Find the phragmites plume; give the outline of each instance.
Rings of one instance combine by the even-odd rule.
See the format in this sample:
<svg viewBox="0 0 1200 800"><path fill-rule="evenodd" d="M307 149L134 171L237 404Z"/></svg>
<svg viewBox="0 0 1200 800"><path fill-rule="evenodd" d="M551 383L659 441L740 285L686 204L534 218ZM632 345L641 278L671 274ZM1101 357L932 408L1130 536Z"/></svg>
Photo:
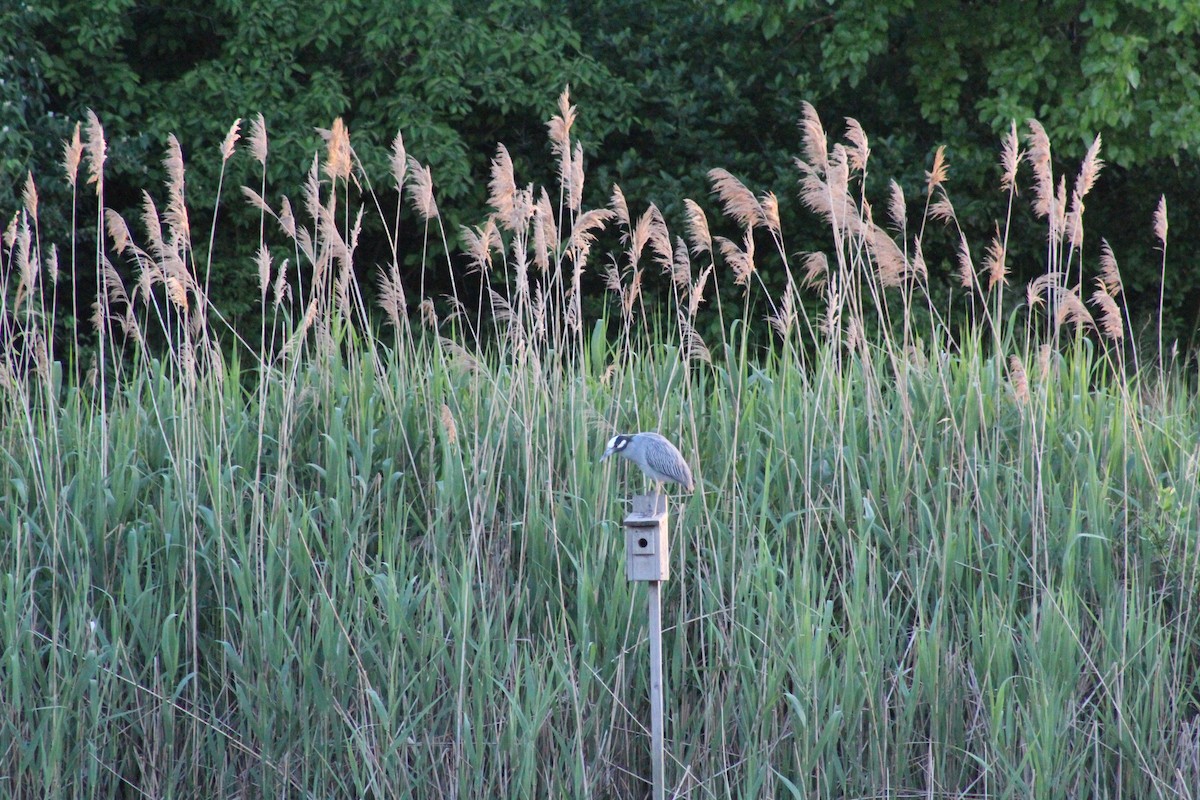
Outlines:
<svg viewBox="0 0 1200 800"><path fill-rule="evenodd" d="M975 268L970 251L968 242L965 236L960 236L957 264L958 262L957 272L961 286L969 290L975 288L976 284Z"/></svg>
<svg viewBox="0 0 1200 800"><path fill-rule="evenodd" d="M724 258L734 273L735 284L739 285L748 286L755 269L754 260L754 243L751 229L747 229L743 240L744 248L740 247L735 243L723 237L714 237Z"/></svg>
<svg viewBox="0 0 1200 800"><path fill-rule="evenodd" d="M564 187L569 188L572 176L572 150L570 138L570 132L577 115L577 107L570 105L569 84L558 97L558 109L559 113L551 118L547 125L553 151L559 158L559 177Z"/></svg>
<svg viewBox="0 0 1200 800"><path fill-rule="evenodd" d="M707 283L714 269L711 263L701 273L694 284L691 287L688 300L688 316L694 318L698 310L701 303L704 302L704 291Z"/></svg>
<svg viewBox="0 0 1200 800"><path fill-rule="evenodd" d="M768 315L767 319L770 325L782 339L787 339L797 320L796 309L796 292L793 283L789 280L780 304L775 313Z"/></svg>
<svg viewBox="0 0 1200 800"><path fill-rule="evenodd" d="M288 237L294 240L297 236L297 229L295 217L289 199L286 195L282 197L278 220L281 228Z"/></svg>
<svg viewBox="0 0 1200 800"><path fill-rule="evenodd" d="M271 265L271 256L269 250L265 244L260 247L256 257L256 264L259 281L261 298L265 301L266 294L270 285Z"/></svg>
<svg viewBox="0 0 1200 800"><path fill-rule="evenodd" d="M868 229L868 245L875 262L878 277L882 285L886 287L898 287L902 285L907 272L904 254L896 243L886 231L871 222Z"/></svg>
<svg viewBox="0 0 1200 800"><path fill-rule="evenodd" d="M804 270L804 282L806 286L815 287L823 286L827 279L829 271L828 259L824 252L817 251L806 254L801 262Z"/></svg>
<svg viewBox="0 0 1200 800"><path fill-rule="evenodd" d="M680 334L680 352L686 363L697 360L710 364L712 359L711 353L701 336L690 322L681 316L679 320Z"/></svg>
<svg viewBox="0 0 1200 800"><path fill-rule="evenodd" d="M592 209L580 215L576 220L570 235L570 246L572 253L572 258L578 263L586 259L595 240L596 232L600 230L608 221L613 216L613 212L608 209Z"/></svg>
<svg viewBox="0 0 1200 800"><path fill-rule="evenodd" d="M388 321L397 331L401 330L403 317L407 309L407 303L400 276L394 263L387 269L380 268L378 278L378 304L384 311Z"/></svg>
<svg viewBox="0 0 1200 800"><path fill-rule="evenodd" d="M765 215L762 207L751 191L740 181L729 172L721 168L715 168L709 171L708 176L713 183L713 190L718 196L727 215L737 220L739 224L748 229L765 223Z"/></svg>
<svg viewBox="0 0 1200 800"><path fill-rule="evenodd" d="M583 163L583 150L581 144L576 142L571 165L570 179L568 183L568 206L570 210L578 212L581 208L585 180Z"/></svg>
<svg viewBox="0 0 1200 800"><path fill-rule="evenodd" d="M650 247L655 255L655 260L665 274L671 274L674 267L674 255L669 233L664 218L656 205L651 204L645 213L650 219L648 229Z"/></svg>
<svg viewBox="0 0 1200 800"><path fill-rule="evenodd" d="M691 263L688 249L682 238L676 237L672 263L670 272L672 281L679 289L689 288L691 280Z"/></svg>
<svg viewBox="0 0 1200 800"><path fill-rule="evenodd" d="M619 223L627 229L631 227L631 218L626 199L619 185L614 183L612 189L609 206L616 216ZM628 239L628 233L622 235L623 240Z"/></svg>
<svg viewBox="0 0 1200 800"><path fill-rule="evenodd" d="M1026 302L1031 307L1037 307L1045 304L1047 299L1057 296L1061 290L1064 273L1057 271L1050 271L1039 276L1029 283L1026 292Z"/></svg>
<svg viewBox="0 0 1200 800"><path fill-rule="evenodd" d="M1006 250L998 226L996 232L988 246L984 260L984 268L988 275L988 290L993 289L997 284L1008 285L1008 271L1006 263Z"/></svg>
<svg viewBox="0 0 1200 800"><path fill-rule="evenodd" d="M768 229L778 237L781 233L781 225L779 211L778 200L774 192L769 191L758 199L763 212L763 220Z"/></svg>
<svg viewBox="0 0 1200 800"><path fill-rule="evenodd" d="M402 191L405 180L407 168L407 156L402 134L399 129L392 142L389 160L393 180L398 192Z"/></svg>
<svg viewBox="0 0 1200 800"><path fill-rule="evenodd" d="M548 271L552 248L558 248L558 234L550 201L545 189L543 188L539 199L535 207L534 220L534 247L535 265L543 272Z"/></svg>
<svg viewBox="0 0 1200 800"><path fill-rule="evenodd" d="M268 136L264 118L261 111L250 124L249 143L252 157L264 167L268 156Z"/></svg>
<svg viewBox="0 0 1200 800"><path fill-rule="evenodd" d="M49 278L51 284L57 283L59 274L57 246L51 243L47 265L47 270Z"/></svg>
<svg viewBox="0 0 1200 800"><path fill-rule="evenodd" d="M892 222L896 225L897 229L902 231L906 229L907 214L905 197L901 186L893 179L889 181L889 194L888 211Z"/></svg>
<svg viewBox="0 0 1200 800"><path fill-rule="evenodd" d="M1111 340L1117 342L1122 341L1124 337L1124 327L1120 309L1115 299L1109 293L1103 278L1097 278L1097 288L1091 296L1091 300L1100 310L1099 329Z"/></svg>
<svg viewBox="0 0 1200 800"><path fill-rule="evenodd" d="M1056 326L1060 326L1067 322L1079 329L1085 327L1095 327L1094 319L1078 295L1070 289L1063 289L1057 296L1058 304L1055 315Z"/></svg>
<svg viewBox="0 0 1200 800"><path fill-rule="evenodd" d="M870 151L867 137L860 123L856 119L846 118L847 125L846 138L851 145L848 149L848 156L850 168L861 173L865 173Z"/></svg>
<svg viewBox="0 0 1200 800"><path fill-rule="evenodd" d="M1016 174L1022 154L1019 145L1019 138L1015 121L1010 121L1010 130L1005 136L1003 142L1000 162L1002 170L1001 183L1002 190L1016 192Z"/></svg>
<svg viewBox="0 0 1200 800"><path fill-rule="evenodd" d="M352 165L351 147L348 130L340 116L334 120L332 127L328 132L326 161L323 166L323 171L331 180L348 179Z"/></svg>
<svg viewBox="0 0 1200 800"><path fill-rule="evenodd" d="M828 142L826 134L815 108L805 100L802 104L802 116L800 124L805 160L823 174L828 166Z"/></svg>
<svg viewBox="0 0 1200 800"><path fill-rule="evenodd" d="M502 245L501 239L493 217L489 216L483 226L472 229L465 226L460 229L460 236L465 246L466 251L471 260L471 270L477 272L485 272L490 271L492 264L492 251L500 249Z"/></svg>
<svg viewBox="0 0 1200 800"><path fill-rule="evenodd" d="M1009 359L1010 382L1014 393L1014 397L1018 404L1023 404L1027 402L1029 397L1029 390L1027 374L1023 364L1019 356L1013 355Z"/></svg>
<svg viewBox="0 0 1200 800"><path fill-rule="evenodd" d="M1164 248L1166 248L1168 232L1168 225L1167 202L1164 194L1162 195L1154 213L1154 234Z"/></svg>
<svg viewBox="0 0 1200 800"><path fill-rule="evenodd" d="M142 222L146 230L151 250L157 258L162 259L166 258L167 252L162 232L160 219L155 205L149 193L143 190L143 207Z"/></svg>
<svg viewBox="0 0 1200 800"><path fill-rule="evenodd" d="M90 108L87 112L87 125L85 131L85 149L88 156L88 184L96 184L97 195L101 195L103 191L103 173L107 147L102 126L95 113Z"/></svg>
<svg viewBox="0 0 1200 800"><path fill-rule="evenodd" d="M81 125L77 122L74 127L72 137L69 141L64 141L62 166L69 184L73 190L77 188L78 169L82 159L83 151L83 144L81 138Z"/></svg>
<svg viewBox="0 0 1200 800"><path fill-rule="evenodd" d="M38 193L32 175L32 171L27 171L27 177L23 187L22 196L24 207L36 226L38 218Z"/></svg>
<svg viewBox="0 0 1200 800"><path fill-rule="evenodd" d="M523 215L517 213L517 191L515 181L513 164L509 152L503 144L498 144L495 157L491 160L488 203L496 211L502 227L513 232L524 225Z"/></svg>
<svg viewBox="0 0 1200 800"><path fill-rule="evenodd" d="M948 170L948 166L945 157L945 145L941 145L936 150L934 156L933 164L930 170L926 172L927 184L927 192L930 196L936 188L944 183L947 178Z"/></svg>
<svg viewBox="0 0 1200 800"><path fill-rule="evenodd" d="M1043 126L1035 119L1029 119L1028 123L1030 128L1030 133L1028 137L1029 148L1024 156L1034 171L1034 185L1035 195L1034 210L1038 217L1047 217L1053 212L1055 204L1053 173L1051 158L1050 140Z"/></svg>
<svg viewBox="0 0 1200 800"><path fill-rule="evenodd" d="M106 228L113 245L114 250L119 254L123 254L131 241L131 236L127 224L122 216L115 210L111 208L105 208L105 215Z"/></svg>
<svg viewBox="0 0 1200 800"><path fill-rule="evenodd" d="M1114 297L1122 291L1123 287L1117 261L1111 247L1107 241L1102 239L1099 259L1100 267L1100 273L1099 278L1101 285L1108 294Z"/></svg>
<svg viewBox="0 0 1200 800"><path fill-rule="evenodd" d="M1101 146L1101 136L1097 134L1082 163L1079 175L1076 181L1074 192L1080 202L1091 191L1100 172L1104 165L1104 161L1098 157Z"/></svg>
<svg viewBox="0 0 1200 800"><path fill-rule="evenodd" d="M170 230L184 241L190 238L190 229L185 199L185 176L183 156L179 143L174 134L169 134L168 139L167 153L162 163L167 173L168 201L164 216Z"/></svg>
<svg viewBox="0 0 1200 800"><path fill-rule="evenodd" d="M412 177L415 189L412 200L414 207L423 218L427 221L438 218L439 214L434 197L432 177L430 167L421 165L414 157L409 156L409 173Z"/></svg>
<svg viewBox="0 0 1200 800"><path fill-rule="evenodd" d="M684 200L691 251L695 256L705 252L712 252L712 239L707 219L704 212L696 202L690 199Z"/></svg>
<svg viewBox="0 0 1200 800"><path fill-rule="evenodd" d="M241 118L237 118L232 124L221 146L222 161L225 162L229 160L234 153L236 144L240 137L240 132Z"/></svg>
<svg viewBox="0 0 1200 800"><path fill-rule="evenodd" d="M956 219L955 211L952 203L943 188L939 193L939 198L929 206L929 214L930 218L946 223L948 223Z"/></svg>

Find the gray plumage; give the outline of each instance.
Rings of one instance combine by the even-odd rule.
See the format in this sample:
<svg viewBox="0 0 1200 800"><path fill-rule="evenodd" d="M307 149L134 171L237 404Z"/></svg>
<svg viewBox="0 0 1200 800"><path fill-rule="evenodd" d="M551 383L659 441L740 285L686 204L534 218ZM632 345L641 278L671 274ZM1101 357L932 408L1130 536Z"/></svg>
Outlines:
<svg viewBox="0 0 1200 800"><path fill-rule="evenodd" d="M694 483L690 467L678 449L668 440L656 432L642 432L633 434L618 434L610 439L600 460L602 461L614 454L619 454L636 464L657 485L666 482L676 483L689 492L694 491Z"/></svg>

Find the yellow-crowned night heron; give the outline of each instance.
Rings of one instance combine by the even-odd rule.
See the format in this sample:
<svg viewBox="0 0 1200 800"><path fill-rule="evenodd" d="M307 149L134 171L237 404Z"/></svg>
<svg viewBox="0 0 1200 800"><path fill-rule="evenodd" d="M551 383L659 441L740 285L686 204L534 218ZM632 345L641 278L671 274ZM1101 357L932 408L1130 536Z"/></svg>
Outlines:
<svg viewBox="0 0 1200 800"><path fill-rule="evenodd" d="M672 482L678 484L689 492L694 490L694 482L690 468L680 451L667 439L655 432L642 432L633 434L619 434L612 437L608 442L601 461L614 454L619 454L636 464L655 484L657 495L663 482Z"/></svg>

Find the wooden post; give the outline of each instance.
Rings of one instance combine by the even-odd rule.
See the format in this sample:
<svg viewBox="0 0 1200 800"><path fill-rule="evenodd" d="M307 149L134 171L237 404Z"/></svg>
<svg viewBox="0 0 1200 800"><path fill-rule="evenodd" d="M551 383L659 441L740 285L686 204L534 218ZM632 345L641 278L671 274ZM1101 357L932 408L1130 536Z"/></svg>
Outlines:
<svg viewBox="0 0 1200 800"><path fill-rule="evenodd" d="M633 510L625 520L627 555L627 578L631 581L646 582L648 589L648 631L650 647L650 679L652 800L663 800L665 794L663 716L664 687L662 665L661 585L669 576L669 550L668 541L669 519L665 495L637 495L633 500Z"/></svg>

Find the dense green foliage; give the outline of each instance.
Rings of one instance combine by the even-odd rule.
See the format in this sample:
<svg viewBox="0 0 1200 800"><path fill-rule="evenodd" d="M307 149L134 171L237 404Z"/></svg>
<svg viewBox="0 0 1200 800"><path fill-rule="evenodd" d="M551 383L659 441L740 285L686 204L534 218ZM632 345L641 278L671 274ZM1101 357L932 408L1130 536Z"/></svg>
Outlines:
<svg viewBox="0 0 1200 800"><path fill-rule="evenodd" d="M798 247L812 248L818 233L783 186L790 158L797 155L800 101L812 101L833 121L851 115L876 133L874 155L881 177L929 160L933 147L945 143L955 180L960 224L980 238L1004 218L1003 198L991 190L996 140L1012 122L1038 117L1068 159L1079 160L1097 132L1104 137L1108 172L1093 214L1123 263L1131 305L1139 322L1156 328L1160 311L1160 264L1147 253L1150 214L1163 193L1178 211L1173 220L1174 241L1188 253L1200 247L1191 202L1200 174L1200 8L1191 2L1148 3L1131 0L1039 3L1033 15L1026 3L782 0L767 3L603 0L578 3L344 0L318 4L279 0L139 4L131 0L52 0L2 10L0 112L0 207L14 208L27 168L42 182L45 216L66 215L70 198L48 182L73 121L92 107L111 133L110 204L126 212L140 205L139 187L170 132L178 137L192 169L191 191L211 197L218 177L208 157L235 119L263 113L275 137L269 178L292 196L318 138L300 119L325 128L340 115L357 135L357 154L377 174L397 129L434 169L440 197L447 201L451 247L461 223L477 219L484 203L484 176L495 140L506 141L522 176L545 182L541 125L551 98L568 82L591 110L582 136L592 155L590 203L599 205L612 183L662 208L668 220L682 220L679 198L703 196L709 168L724 166L752 187L775 186ZM212 262L221 279L215 296L227 315L255 328L252 280L246 277L247 242L256 242L258 217L251 209L227 204ZM1166 275L1165 310L1168 338L1192 336L1200 300L1188 259ZM1025 229L1009 245L1015 273L1026 280L1038 273L1043 243ZM363 263L384 259L389 247L370 219L362 241ZM229 165L236 185L254 171L247 159ZM934 284L948 282L952 263L931 263ZM921 175L909 172L905 190L916 191ZM88 304L95 287L84 284L77 293Z"/></svg>
<svg viewBox="0 0 1200 800"><path fill-rule="evenodd" d="M136 236L104 203L101 129L91 123L82 142L80 225L106 228L98 250L57 253L30 191L0 250L5 293L0 326L0 792L17 797L629 797L644 792L647 686L641 590L624 581L620 496L641 489L640 475L595 459L612 430L658 429L681 444L699 489L674 501L672 578L665 588L668 780L673 792L695 797L1194 797L1200 782L1200 415L1194 386L1161 349L1148 357L1122 347L1130 334L1117 265L1091 258L1080 206L1068 233L1050 213L1043 273L1023 292L1005 272L1002 241L971 244L951 302L970 323L951 326L930 290L926 265L941 252L918 233L955 215L939 167L909 202L913 228L896 192L876 219L863 187L872 169L865 132L831 144L813 108L804 109L804 202L827 223L823 257L794 263L773 203L722 172L711 177L738 241L713 237L700 207L689 204L688 244L673 237L655 206L640 214L582 204L575 158L561 158L554 192L520 189L502 149L491 168L490 217L470 233L482 294L434 304L431 287L467 279L444 254L395 252L369 273L389 326L373 323L355 267L360 209L389 236L405 225L435 243L445 235L419 160L391 159L406 202L398 209L383 177L353 166L355 147L337 123L294 205L262 201L253 292L264 327L251 347L210 303L208 264L195 250L177 147L167 148L167 191ZM99 286L96 351L53 337L59 282L89 271ZM1055 184L1036 125L1024 161L1015 135L1007 140L1014 203ZM605 271L610 288L602 315L582 311L583 270ZM576 153L567 97L550 127L555 154ZM780 267L756 268L755 237L773 244ZM711 335L697 330L700 303L721 322ZM588 254L602 226L621 249ZM420 263L417 282L400 273L410 255ZM762 351L750 347L759 327L772 337ZM642 277L671 272L657 292Z"/></svg>

